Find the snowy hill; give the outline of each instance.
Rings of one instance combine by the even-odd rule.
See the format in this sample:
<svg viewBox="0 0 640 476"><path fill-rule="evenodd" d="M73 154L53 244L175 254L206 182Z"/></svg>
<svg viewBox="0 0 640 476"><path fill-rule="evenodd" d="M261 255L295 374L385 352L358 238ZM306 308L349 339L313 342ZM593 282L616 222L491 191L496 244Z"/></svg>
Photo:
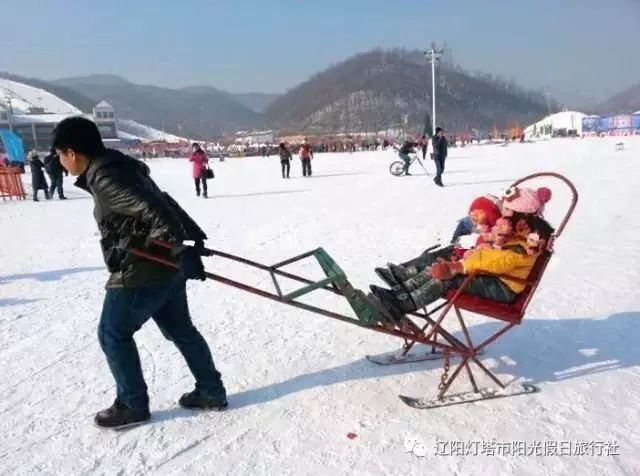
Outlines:
<svg viewBox="0 0 640 476"><path fill-rule="evenodd" d="M6 79L0 78L0 105L8 110L10 101L15 114L25 114L29 112L30 108L43 108L46 113L63 114L80 114L83 112L79 109L56 96L43 89L37 88L18 82Z"/></svg>
<svg viewBox="0 0 640 476"><path fill-rule="evenodd" d="M122 119L117 119L119 137L125 138L138 138L144 140L162 141L171 142L187 142L190 140L158 130L149 126L144 125L132 120Z"/></svg>
<svg viewBox="0 0 640 476"><path fill-rule="evenodd" d="M264 123L262 115L238 102L231 94L211 87L197 87L176 89L137 84L113 76L96 75L83 78L59 79L54 84L67 86L97 101L104 99L113 105L120 117L130 118L159 129L166 129L175 134L183 133L192 137L210 137L226 132L234 132L239 129L258 126Z"/></svg>
<svg viewBox="0 0 640 476"><path fill-rule="evenodd" d="M431 83L425 84L427 74L424 56L421 51L377 50L355 55L315 75L275 99L265 111L271 124L303 130L335 131L380 130L386 127L403 128L406 119L410 130L422 130L425 119L424 113L431 108ZM544 97L538 93L525 90L516 84L489 75L473 74L444 63L439 65L437 78L438 122L445 130L461 132L475 128L489 130L496 121L500 127L512 126L516 122L527 124L542 116L547 110Z"/></svg>
<svg viewBox="0 0 640 476"><path fill-rule="evenodd" d="M442 373L442 360L379 368L363 357L400 348L404 341L257 297L212 281L188 283L191 317L210 345L229 394L229 410L222 413L193 413L179 408L176 402L182 393L193 389L193 379L177 350L150 321L135 335L151 399L152 421L146 425L119 433L99 431L91 424L94 413L113 404L115 388L96 336L107 277L92 216L93 201L64 178L70 201L0 202L0 230L10 230L15 239L4 239L0 248L0 465L3 474L94 474L373 475L418 474L479 476L544 475L618 476L640 474L640 413L635 399L640 392L640 248L636 243L640 232L639 137L629 137L626 151L615 152L616 138L569 140L451 149L441 190L417 166L412 177L394 178L387 172L395 153L316 154L313 178L303 179L296 159L290 180L281 179L279 159L250 158L216 163L207 201L195 196L189 162L169 159L148 162L155 181L177 199L210 236L210 246L270 264L322 245L336 260L356 288L379 282L373 267L417 256L441 234L446 239L475 196L500 192L516 179L536 171L558 171L574 181L581 195L575 214L556 245L556 252L522 323L489 346L479 360L506 381L523 379L535 383L541 391L531 395L425 411L409 409L397 395L434 396ZM273 285L269 274L208 257L205 264L212 272L271 290ZM553 180L543 182L554 194L545 211L555 226L568 205L566 190ZM502 322L471 315L468 330L476 343L503 326ZM306 302L341 312L350 312L345 301L328 293L316 292ZM290 269L315 279L322 273L310 262ZM447 316L445 327L464 341L456 316ZM407 451L407 442L423 442L427 455ZM470 389L460 378L454 392ZM576 455L576 443L584 444L585 455ZM593 453L607 444L611 453ZM537 444L540 452L521 453ZM453 446L466 450L456 457ZM569 447L574 456L560 456ZM482 377L477 385L492 384Z"/></svg>
<svg viewBox="0 0 640 476"><path fill-rule="evenodd" d="M37 115L29 115L28 119L36 123L40 120L44 122L59 121L70 115L79 115L83 112L71 104L44 89L35 87L24 83L0 77L0 107L9 110L9 97L14 114L28 114L32 108L42 108L45 114ZM163 132L132 120L118 119L119 137L125 139L154 140L172 142L189 141L187 139Z"/></svg>

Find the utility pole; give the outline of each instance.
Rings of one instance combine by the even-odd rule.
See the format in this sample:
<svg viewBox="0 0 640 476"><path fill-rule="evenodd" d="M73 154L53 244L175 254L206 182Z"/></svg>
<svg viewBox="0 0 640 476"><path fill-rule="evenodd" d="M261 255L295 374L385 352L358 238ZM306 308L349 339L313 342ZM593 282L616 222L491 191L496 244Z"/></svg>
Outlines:
<svg viewBox="0 0 640 476"><path fill-rule="evenodd" d="M12 116L14 113L12 105L12 97L8 92L5 97L9 107L9 111Z"/></svg>
<svg viewBox="0 0 640 476"><path fill-rule="evenodd" d="M435 88L435 65L436 61L439 61L443 54L443 50L435 50L435 44L432 44L431 50L424 51L424 54L428 61L431 65L431 72L432 94L432 125L433 131L435 134L436 126L436 95Z"/></svg>
<svg viewBox="0 0 640 476"><path fill-rule="evenodd" d="M547 105L549 115L551 114L550 97L550 92L548 87L547 87L545 92Z"/></svg>
<svg viewBox="0 0 640 476"><path fill-rule="evenodd" d="M13 131L12 117L14 112L13 111L12 101L12 97L8 92L5 98L9 107L8 121L9 125L9 131Z"/></svg>

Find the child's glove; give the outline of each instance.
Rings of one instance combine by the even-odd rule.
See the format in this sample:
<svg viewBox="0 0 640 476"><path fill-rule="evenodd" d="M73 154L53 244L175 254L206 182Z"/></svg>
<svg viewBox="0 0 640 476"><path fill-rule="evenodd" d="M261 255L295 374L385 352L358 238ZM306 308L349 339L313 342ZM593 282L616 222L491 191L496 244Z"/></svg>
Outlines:
<svg viewBox="0 0 640 476"><path fill-rule="evenodd" d="M461 262L452 262L440 261L432 265L431 270L432 277L441 281L446 280L452 279L455 275L460 274L464 272L463 266Z"/></svg>

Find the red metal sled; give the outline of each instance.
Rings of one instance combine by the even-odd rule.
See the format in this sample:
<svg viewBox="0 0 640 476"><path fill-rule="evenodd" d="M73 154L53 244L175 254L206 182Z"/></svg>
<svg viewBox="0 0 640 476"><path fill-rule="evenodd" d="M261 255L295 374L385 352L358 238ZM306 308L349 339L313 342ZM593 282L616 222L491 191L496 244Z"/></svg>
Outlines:
<svg viewBox="0 0 640 476"><path fill-rule="evenodd" d="M560 174L545 172L531 175L518 180L514 185L539 177L554 177L564 182L573 193L570 207L543 255L539 257L527 281L527 286L512 305L502 304L466 295L464 291L473 275L469 276L459 289L449 294L446 300L430 311L418 312L404 318L400 323L389 324L370 303L361 291L354 288L349 282L346 275L333 259L321 248L303 254L270 266L216 250L207 249L209 255L231 260L269 273L274 283L275 292L266 291L210 272L206 273L207 278L242 290L269 299L368 329L404 339L405 344L398 360L389 363L402 363L402 357L408 354L415 343L421 343L431 347L432 355L444 356L445 368L439 387L438 399L442 401L445 394L464 367L475 392L479 397L473 400L483 399L484 392L478 389L470 364L474 363L501 388L505 388L498 378L477 359L484 349L513 327L521 322L553 253L553 242L561 235L577 204L578 194L573 184ZM462 315L461 309L506 322L505 327L475 346ZM355 313L355 318L299 301L301 297L319 289L345 297ZM281 270L286 266L307 258L315 258L327 277L318 282ZM453 308L456 314L464 335L465 343L443 328L443 321ZM149 251L133 250L136 255L177 268L177 262ZM304 284L301 288L283 295L280 279L292 280ZM450 357L459 357L461 361L451 376L447 376ZM437 319L432 317L437 311L441 311Z"/></svg>
<svg viewBox="0 0 640 476"><path fill-rule="evenodd" d="M488 369L477 359L477 355L481 353L490 345L515 326L521 324L529 304L535 293L554 252L553 247L555 241L562 233L572 215L578 200L578 193L573 183L560 174L548 172L529 175L515 182L514 185L519 185L526 181L541 177L553 177L562 181L570 189L572 196L570 205L563 219L549 242L545 251L537 260L528 278L525 282L526 287L518 296L515 302L508 304L501 303L465 294L465 289L475 274L471 274L466 278L461 287L448 293L445 303L432 311L425 310L426 318L435 330L440 328L445 318L453 308L464 335L466 344L467 356L461 356L461 360L451 376L448 376L449 359L445 354L445 369L439 389L438 399L442 399L463 368L465 369L475 393L480 393L469 363L473 363L496 383L501 389L505 389L505 385ZM473 343L462 313L462 310L505 322L505 326L477 345ZM409 353L414 343L410 343L403 348L403 354ZM444 307L436 321L430 317L443 307ZM426 338L431 337L427 333Z"/></svg>

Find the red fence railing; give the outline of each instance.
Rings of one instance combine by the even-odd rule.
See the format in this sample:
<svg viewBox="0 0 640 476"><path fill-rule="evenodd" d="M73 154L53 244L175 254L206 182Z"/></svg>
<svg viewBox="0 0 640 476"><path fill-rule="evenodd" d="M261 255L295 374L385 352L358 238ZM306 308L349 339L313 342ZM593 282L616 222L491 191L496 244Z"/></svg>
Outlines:
<svg viewBox="0 0 640 476"><path fill-rule="evenodd" d="M0 167L0 197L4 200L11 200L15 198L21 200L26 199L26 195L21 178L21 169L18 167Z"/></svg>

